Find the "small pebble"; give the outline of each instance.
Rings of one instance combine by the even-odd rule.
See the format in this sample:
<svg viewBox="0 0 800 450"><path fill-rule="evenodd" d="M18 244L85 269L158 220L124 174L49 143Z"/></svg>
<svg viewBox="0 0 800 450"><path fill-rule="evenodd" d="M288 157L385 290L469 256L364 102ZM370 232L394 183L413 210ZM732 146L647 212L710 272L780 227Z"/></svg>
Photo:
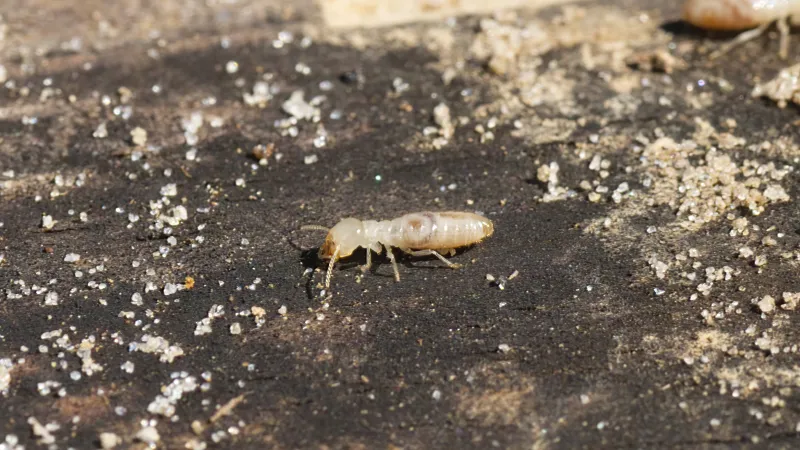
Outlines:
<svg viewBox="0 0 800 450"><path fill-rule="evenodd" d="M132 143L137 146L144 146L147 141L147 131L140 127L136 127L130 132Z"/></svg>
<svg viewBox="0 0 800 450"><path fill-rule="evenodd" d="M762 298L758 303L758 306L761 312L766 313L770 313L774 311L776 306L776 302L774 298L768 295Z"/></svg>
<svg viewBox="0 0 800 450"><path fill-rule="evenodd" d="M152 445L160 441L160 436L157 429L151 426L148 426L138 431L135 436L137 440Z"/></svg>
<svg viewBox="0 0 800 450"><path fill-rule="evenodd" d="M64 262L72 263L76 262L80 259L80 255L75 253L69 253L64 257Z"/></svg>
<svg viewBox="0 0 800 450"><path fill-rule="evenodd" d="M51 215L44 215L42 218L41 227L47 230L48 230L52 229L57 222Z"/></svg>
<svg viewBox="0 0 800 450"><path fill-rule="evenodd" d="M103 449L112 449L122 443L122 439L116 434L111 432L104 432L99 434L99 439L100 447Z"/></svg>

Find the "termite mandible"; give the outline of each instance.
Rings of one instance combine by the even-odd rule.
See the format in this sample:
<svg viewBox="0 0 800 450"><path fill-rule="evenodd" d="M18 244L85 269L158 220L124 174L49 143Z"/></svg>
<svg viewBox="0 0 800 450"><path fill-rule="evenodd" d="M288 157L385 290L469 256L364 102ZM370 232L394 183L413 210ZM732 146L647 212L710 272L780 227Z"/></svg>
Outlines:
<svg viewBox="0 0 800 450"><path fill-rule="evenodd" d="M328 231L324 244L319 248L319 257L324 260L329 260L324 288L329 289L334 265L338 259L348 257L361 246L367 250L366 264L360 268L365 272L370 269L372 262L372 253L381 254L384 250L392 264L395 280L400 282L400 276L396 260L391 248L394 247L412 256L434 256L451 268L458 268L462 265L450 262L442 253L454 255L457 248L477 244L494 233L494 225L489 219L481 215L469 212L448 211L444 212L423 212L407 214L396 219L379 221L350 218L343 219L331 229L313 225L301 227L301 229Z"/></svg>
<svg viewBox="0 0 800 450"><path fill-rule="evenodd" d="M710 55L711 59L717 58L728 51L733 47L760 36L773 22L777 22L777 26L780 34L780 57L785 60L788 56L789 35L790 29L789 22L796 24L800 23L800 0L686 0L683 6L682 17L686 22L704 29L722 31L734 31L747 30Z"/></svg>

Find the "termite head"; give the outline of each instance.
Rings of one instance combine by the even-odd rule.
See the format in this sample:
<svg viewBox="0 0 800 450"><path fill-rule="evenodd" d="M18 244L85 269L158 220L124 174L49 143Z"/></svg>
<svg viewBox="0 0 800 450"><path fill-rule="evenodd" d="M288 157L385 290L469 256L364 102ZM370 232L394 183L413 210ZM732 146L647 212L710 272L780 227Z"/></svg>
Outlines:
<svg viewBox="0 0 800 450"><path fill-rule="evenodd" d="M352 254L358 247L362 246L364 240L363 227L362 221L354 218L342 219L337 225L330 229L324 243L320 248L319 253L319 257L323 259L331 259L338 246L339 250L338 257L343 258Z"/></svg>

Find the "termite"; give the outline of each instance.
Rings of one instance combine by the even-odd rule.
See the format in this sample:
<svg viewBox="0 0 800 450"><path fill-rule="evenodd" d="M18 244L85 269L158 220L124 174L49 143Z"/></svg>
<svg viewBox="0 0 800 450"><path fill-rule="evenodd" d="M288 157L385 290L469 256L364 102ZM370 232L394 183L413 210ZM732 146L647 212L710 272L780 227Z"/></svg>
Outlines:
<svg viewBox="0 0 800 450"><path fill-rule="evenodd" d="M366 264L360 267L364 273L372 267L372 251L379 255L384 251L392 264L395 280L400 282L400 275L392 247L396 248L412 256L434 256L452 269L463 267L448 260L441 254L455 255L457 248L468 246L478 243L492 235L494 231L494 224L487 218L476 213L449 211L447 212L423 212L407 214L396 219L379 221L350 218L343 219L330 229L315 225L305 226L300 229L322 230L329 232L318 253L320 258L329 261L324 287L329 290L334 266L337 260L348 257L360 247L367 249Z"/></svg>
<svg viewBox="0 0 800 450"><path fill-rule="evenodd" d="M788 58L789 34L790 30L789 21L796 25L800 16L800 0L687 0L683 6L682 17L684 21L701 28L718 31L736 31L749 30L740 34L730 42L711 54L710 58L714 59L725 53L735 46L756 38L766 31L773 22L777 22L777 26L780 34L780 49L779 54L782 59Z"/></svg>

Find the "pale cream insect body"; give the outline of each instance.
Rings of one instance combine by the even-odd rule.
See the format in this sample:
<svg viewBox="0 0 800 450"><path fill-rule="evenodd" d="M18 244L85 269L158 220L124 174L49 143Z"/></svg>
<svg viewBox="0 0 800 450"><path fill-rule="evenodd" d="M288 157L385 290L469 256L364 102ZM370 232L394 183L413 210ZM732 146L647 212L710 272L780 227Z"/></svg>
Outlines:
<svg viewBox="0 0 800 450"><path fill-rule="evenodd" d="M441 253L454 255L457 248L475 244L492 235L494 230L493 224L488 218L474 213L449 211L445 212L423 212L408 214L392 220L381 221L346 218L329 230L325 242L319 251L319 256L329 261L325 285L329 289L334 265L338 259L347 257L360 247L367 249L367 262L361 269L365 271L371 267L371 252L381 254L384 249L392 264L396 282L400 279L396 260L391 248L394 247L413 256L435 256L451 268L457 268L461 265L450 262ZM305 229L322 229L313 226Z"/></svg>
<svg viewBox="0 0 800 450"><path fill-rule="evenodd" d="M800 0L686 0L683 6L682 18L687 22L698 27L710 30L729 31L736 31L754 28L741 34L728 44L712 54L712 58L717 57L729 50L734 46L755 38L763 33L776 20L781 37L780 42L780 56L786 60L788 53L789 20L794 24L800 24Z"/></svg>

